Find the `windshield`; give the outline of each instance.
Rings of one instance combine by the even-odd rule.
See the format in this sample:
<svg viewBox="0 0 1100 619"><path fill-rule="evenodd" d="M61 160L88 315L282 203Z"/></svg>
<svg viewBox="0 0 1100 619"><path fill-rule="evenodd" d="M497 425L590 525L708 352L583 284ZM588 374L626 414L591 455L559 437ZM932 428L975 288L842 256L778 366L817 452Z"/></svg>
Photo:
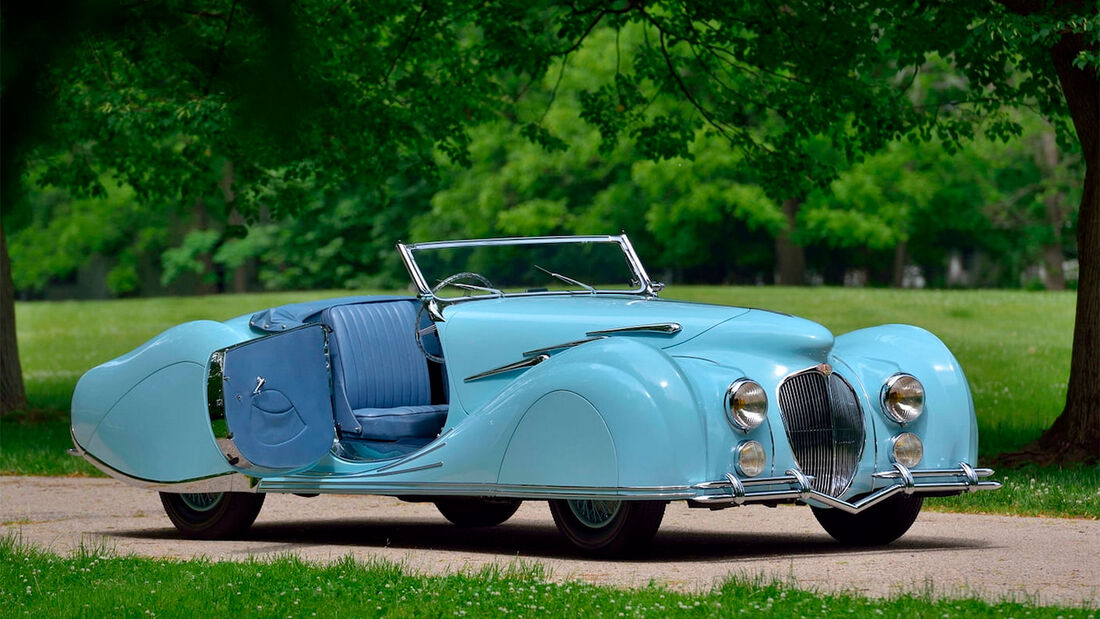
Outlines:
<svg viewBox="0 0 1100 619"><path fill-rule="evenodd" d="M540 294L641 293L647 291L648 280L625 236L601 237L551 237L495 239L425 243L399 246L414 281L422 294L431 294L437 298L450 300L468 297Z"/></svg>

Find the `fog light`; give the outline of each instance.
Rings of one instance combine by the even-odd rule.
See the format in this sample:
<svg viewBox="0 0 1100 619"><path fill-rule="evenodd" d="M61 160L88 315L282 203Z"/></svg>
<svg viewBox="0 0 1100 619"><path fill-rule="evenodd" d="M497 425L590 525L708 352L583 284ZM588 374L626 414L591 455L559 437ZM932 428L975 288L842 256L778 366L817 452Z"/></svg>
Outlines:
<svg viewBox="0 0 1100 619"><path fill-rule="evenodd" d="M919 464L923 456L923 446L921 440L916 434L910 433L903 433L894 438L891 453L893 461L902 465L908 468L912 468Z"/></svg>
<svg viewBox="0 0 1100 619"><path fill-rule="evenodd" d="M750 440L741 443L737 448L737 468L739 473L746 477L754 477L760 474L764 471L766 463L766 455L763 446L757 441Z"/></svg>

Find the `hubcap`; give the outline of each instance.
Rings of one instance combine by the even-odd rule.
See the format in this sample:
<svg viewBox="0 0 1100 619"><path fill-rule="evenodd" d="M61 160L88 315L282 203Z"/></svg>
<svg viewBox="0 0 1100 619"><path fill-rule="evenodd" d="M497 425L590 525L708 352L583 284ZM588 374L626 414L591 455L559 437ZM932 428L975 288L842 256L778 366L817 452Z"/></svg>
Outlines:
<svg viewBox="0 0 1100 619"><path fill-rule="evenodd" d="M189 494L181 494L180 497L186 506L195 511L200 512L208 511L214 508L219 502L222 497L222 493L191 493Z"/></svg>
<svg viewBox="0 0 1100 619"><path fill-rule="evenodd" d="M592 528L601 528L611 522L618 513L621 507L621 501L611 500L569 500L568 503L572 512L583 525Z"/></svg>

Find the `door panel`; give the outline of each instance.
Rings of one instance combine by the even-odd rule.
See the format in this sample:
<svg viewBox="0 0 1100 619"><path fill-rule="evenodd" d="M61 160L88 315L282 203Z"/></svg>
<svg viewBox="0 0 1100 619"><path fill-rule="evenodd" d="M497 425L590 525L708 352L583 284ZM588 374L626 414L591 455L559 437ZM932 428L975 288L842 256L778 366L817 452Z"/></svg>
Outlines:
<svg viewBox="0 0 1100 619"><path fill-rule="evenodd" d="M225 404L226 423L238 452L255 467L281 473L307 468L329 452L335 435L331 399L327 349L324 328L319 325L311 325L241 344L226 350L222 376Z"/></svg>

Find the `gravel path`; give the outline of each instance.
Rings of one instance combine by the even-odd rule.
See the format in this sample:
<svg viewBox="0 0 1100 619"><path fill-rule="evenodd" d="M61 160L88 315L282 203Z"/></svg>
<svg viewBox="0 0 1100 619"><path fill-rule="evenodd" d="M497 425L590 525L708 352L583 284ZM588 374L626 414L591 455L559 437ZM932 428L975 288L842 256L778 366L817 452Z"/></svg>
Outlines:
<svg viewBox="0 0 1100 619"><path fill-rule="evenodd" d="M887 548L853 549L839 547L822 531L807 508L753 506L713 512L672 503L651 549L639 558L616 562L587 560L577 556L557 533L545 502L526 502L514 518L500 527L461 530L446 522L430 504L411 504L384 497L346 496L301 497L271 494L247 540L222 542L187 541L177 537L154 492L132 488L108 479L0 477L0 530L18 532L24 541L65 554L82 543L103 544L119 553L164 557L197 557L238 560L250 557L293 553L312 560L327 561L350 555L363 559L379 557L403 563L416 572L437 573L519 561L543 563L554 579L573 579L616 585L644 585L652 581L685 591L705 589L732 575L773 577L815 590L846 590L874 596L931 589L937 595L978 595L993 600L1012 597L1072 605L1100 603L1100 521L968 515L924 512L907 535Z"/></svg>

